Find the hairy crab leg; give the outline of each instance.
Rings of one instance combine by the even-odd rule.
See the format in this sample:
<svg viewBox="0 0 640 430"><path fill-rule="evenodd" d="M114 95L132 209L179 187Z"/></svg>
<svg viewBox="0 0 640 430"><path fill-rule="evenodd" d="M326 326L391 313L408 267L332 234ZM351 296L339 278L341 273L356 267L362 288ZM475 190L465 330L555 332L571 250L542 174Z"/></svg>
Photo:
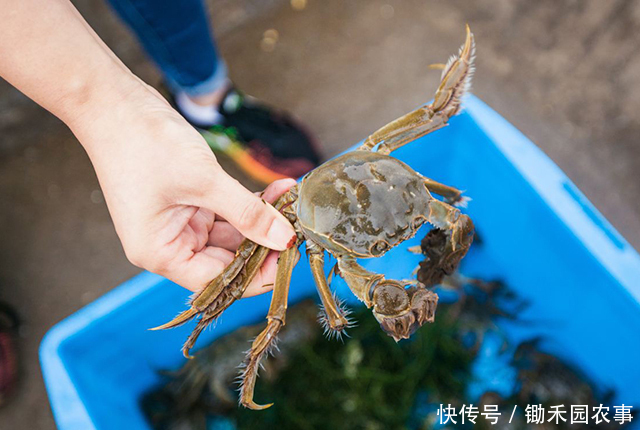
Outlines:
<svg viewBox="0 0 640 430"><path fill-rule="evenodd" d="M241 390L240 403L247 408L257 410L266 409L273 404L262 405L256 404L253 399L255 385L260 364L262 357L276 345L276 338L279 331L285 324L289 288L292 271L296 263L299 253L297 249L300 240L294 246L281 253L278 261L276 279L271 302L267 318L267 326L254 340L245 360L245 367L241 375Z"/></svg>
<svg viewBox="0 0 640 430"><path fill-rule="evenodd" d="M307 252L311 270L314 278L318 293L321 299L323 308L321 312L320 321L323 325L326 333L330 336L334 335L338 337L342 335L346 329L350 327L351 323L347 317L349 311L342 308L336 300L331 291L324 273L324 250L318 245L308 240L307 243Z"/></svg>
<svg viewBox="0 0 640 430"><path fill-rule="evenodd" d="M388 124L369 136L358 149L371 151L379 143L378 153L388 154L409 142L445 126L450 118L459 112L461 99L469 88L474 69L473 63L475 54L475 44L474 37L467 24L466 29L467 33L465 42L457 55L452 56L447 64L443 67L441 82L435 94L434 101L403 116Z"/></svg>
<svg viewBox="0 0 640 430"><path fill-rule="evenodd" d="M245 238L241 243L232 262L198 294L195 297L190 304L190 309L183 312L167 323L150 330L158 330L176 327L185 323L197 315L209 308L224 292L228 293L227 288L238 275L256 250L260 248L259 245ZM281 211L291 205L297 197L295 186L279 198L274 205L276 209ZM242 294L236 297L240 298Z"/></svg>
<svg viewBox="0 0 640 430"><path fill-rule="evenodd" d="M241 298L248 286L254 278L263 264L271 249L260 246L258 248L248 260L245 265L236 278L232 280L211 305L202 312L200 320L192 332L183 346L182 350L183 354L186 358L193 358L190 354L190 350L205 327L212 323L216 319L232 304L237 300Z"/></svg>
<svg viewBox="0 0 640 430"><path fill-rule="evenodd" d="M173 328L185 323L197 315L205 311L211 304L215 303L217 298L221 295L226 288L232 285L233 281L242 270L246 263L254 253L260 246L246 238L241 243L232 262L196 296L191 300L191 307L187 310L182 312L172 320L160 326L153 328L149 330L159 330Z"/></svg>
<svg viewBox="0 0 640 430"><path fill-rule="evenodd" d="M338 257L338 273L345 281L354 295L360 300L369 308L373 305L371 298L371 290L374 285L384 279L383 275L374 273L367 270L357 263L355 258L348 256Z"/></svg>
<svg viewBox="0 0 640 430"><path fill-rule="evenodd" d="M206 288L191 302L191 306L197 310L201 311L208 307L220 294L238 275L242 270L247 262L253 254L260 246L245 238L241 243L236 252L235 258L232 261L223 271L220 275L210 282Z"/></svg>
<svg viewBox="0 0 640 430"><path fill-rule="evenodd" d="M431 193L437 194L445 198L447 203L456 206L461 207L465 207L470 198L464 196L462 191L450 186L438 182L426 177L423 177L424 184Z"/></svg>
<svg viewBox="0 0 640 430"><path fill-rule="evenodd" d="M474 233L474 224L467 215L461 213L458 209L438 200L433 199L429 204L428 221L437 228L430 231L424 239L429 244L422 249L426 249L426 260L420 263L419 281L429 287L441 283L444 277L454 273L461 259L465 256L473 241Z"/></svg>

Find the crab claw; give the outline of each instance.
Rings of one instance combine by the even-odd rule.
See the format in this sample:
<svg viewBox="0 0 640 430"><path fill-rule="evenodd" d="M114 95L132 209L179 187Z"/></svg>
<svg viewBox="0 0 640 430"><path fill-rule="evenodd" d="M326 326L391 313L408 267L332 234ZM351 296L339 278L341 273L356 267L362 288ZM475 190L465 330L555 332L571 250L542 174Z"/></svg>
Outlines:
<svg viewBox="0 0 640 430"><path fill-rule="evenodd" d="M375 286L373 292L373 313L380 324L382 329L396 341L407 339L420 327L426 322L433 322L438 300L438 295L421 285L415 285L408 289L405 288L404 284L393 280L383 280Z"/></svg>
<svg viewBox="0 0 640 430"><path fill-rule="evenodd" d="M425 256L424 261L420 262L417 277L418 281L428 287L440 284L445 276L452 275L469 249L473 241L474 226L470 219L465 215L461 215L456 223L455 228L451 234L448 230L436 229L431 230L423 239L421 243L422 252Z"/></svg>

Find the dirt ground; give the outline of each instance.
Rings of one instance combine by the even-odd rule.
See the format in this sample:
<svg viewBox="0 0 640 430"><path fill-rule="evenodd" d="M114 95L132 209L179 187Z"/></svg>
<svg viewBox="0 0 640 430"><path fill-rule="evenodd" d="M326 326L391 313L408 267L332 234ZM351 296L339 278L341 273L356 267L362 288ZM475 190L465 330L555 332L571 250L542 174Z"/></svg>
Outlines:
<svg viewBox="0 0 640 430"><path fill-rule="evenodd" d="M359 140L381 125L431 98L439 74L426 68L430 63L444 61L463 40L464 23L468 22L477 36L478 54L474 92L531 138L564 170L636 249L640 249L640 86L640 59L637 36L640 32L640 1L624 0L484 0L470 1L404 0L343 1L309 0L303 10L294 10L286 0L208 0L218 41L236 84L250 94L292 111L309 125L323 143L327 158ZM0 298L15 305L24 319L19 346L23 376L17 397L0 411L0 429L55 429L39 368L37 349L41 338L53 324L140 271L127 262L113 228L88 158L66 127L5 83L0 81ZM77 0L76 5L109 46L142 78L154 84L160 78L132 37L101 0ZM277 29L280 39L272 52L262 51L260 42L265 29Z"/></svg>

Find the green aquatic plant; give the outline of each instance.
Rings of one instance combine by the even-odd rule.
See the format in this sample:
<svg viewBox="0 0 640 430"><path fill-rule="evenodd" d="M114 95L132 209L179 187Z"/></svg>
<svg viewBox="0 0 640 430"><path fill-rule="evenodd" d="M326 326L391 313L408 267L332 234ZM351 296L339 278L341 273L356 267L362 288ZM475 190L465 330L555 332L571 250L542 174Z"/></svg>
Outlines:
<svg viewBox="0 0 640 430"><path fill-rule="evenodd" d="M268 397L276 401L274 407L258 413L241 408L235 409L228 414L240 429L264 428L297 429L405 429L419 393L426 393L430 399L451 402L463 398L473 356L457 339L457 329L455 321L447 317L447 309L443 310L434 323L423 327L409 340L396 342L379 329L379 325L367 309L361 308L354 312L359 325L350 330L350 337L344 339L344 343L337 341L330 342L319 336L313 341L299 346L290 357L289 366L282 371L276 379L262 383L256 391L256 398Z"/></svg>
<svg viewBox="0 0 640 430"><path fill-rule="evenodd" d="M546 408L555 405L578 403L593 406L611 404L611 393L602 393L586 376L570 365L544 351L537 339L510 346L505 336L497 353L511 356L506 364L515 374L511 394L503 396L490 390L479 398L469 399L471 384L477 382L472 373L472 363L487 351L483 349L484 331L499 332L499 327L494 324L496 318L515 319L517 314L505 311L508 306L519 311L523 305L503 283L486 282L457 275L447 278L443 288L455 289L460 297L455 303L439 303L435 323L424 326L409 339L396 342L382 331L373 315L363 307L354 309L353 315L358 323L342 341L326 339L316 321L316 305L310 299L291 307L287 324L280 334L280 353L267 362L261 383L257 385L255 397L274 399L275 405L267 410L254 411L238 407L232 380L236 374L235 364L250 340L263 329L264 324L244 327L222 338L195 354L195 358L176 371L165 373L166 384L143 397L142 406L155 430L242 430L246 429L321 430L430 430L435 428L512 429L539 429L566 428L565 423L537 425L526 423L525 406L538 403ZM486 405L497 405L504 414L496 426L480 416L475 425L438 426L436 412L440 405L450 405L459 411L462 405L472 403L481 409ZM613 421L597 428L625 427ZM507 418L516 404L518 408L511 424ZM569 428L589 429L594 427L573 425Z"/></svg>

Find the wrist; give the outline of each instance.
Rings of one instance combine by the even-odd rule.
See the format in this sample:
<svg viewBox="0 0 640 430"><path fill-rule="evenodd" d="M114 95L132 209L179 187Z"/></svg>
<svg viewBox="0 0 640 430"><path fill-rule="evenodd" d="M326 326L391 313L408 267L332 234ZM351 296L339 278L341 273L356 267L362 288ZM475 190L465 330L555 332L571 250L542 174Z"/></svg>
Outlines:
<svg viewBox="0 0 640 430"><path fill-rule="evenodd" d="M134 75L129 72L124 74L120 73L116 74L117 78L103 79L99 76L78 84L65 92L64 100L58 105L58 111L54 113L75 133L90 127L95 127L104 122L114 124L114 121L123 120L133 115L141 113L143 107L166 102L156 91Z"/></svg>
<svg viewBox="0 0 640 430"><path fill-rule="evenodd" d="M102 146L106 140L114 144L118 137L133 131L152 119L159 112L172 110L168 103L157 91L132 75L132 79L117 85L98 85L98 88L90 90L90 94L76 104L72 97L64 115L59 116L72 131L91 157L91 148L98 140Z"/></svg>

